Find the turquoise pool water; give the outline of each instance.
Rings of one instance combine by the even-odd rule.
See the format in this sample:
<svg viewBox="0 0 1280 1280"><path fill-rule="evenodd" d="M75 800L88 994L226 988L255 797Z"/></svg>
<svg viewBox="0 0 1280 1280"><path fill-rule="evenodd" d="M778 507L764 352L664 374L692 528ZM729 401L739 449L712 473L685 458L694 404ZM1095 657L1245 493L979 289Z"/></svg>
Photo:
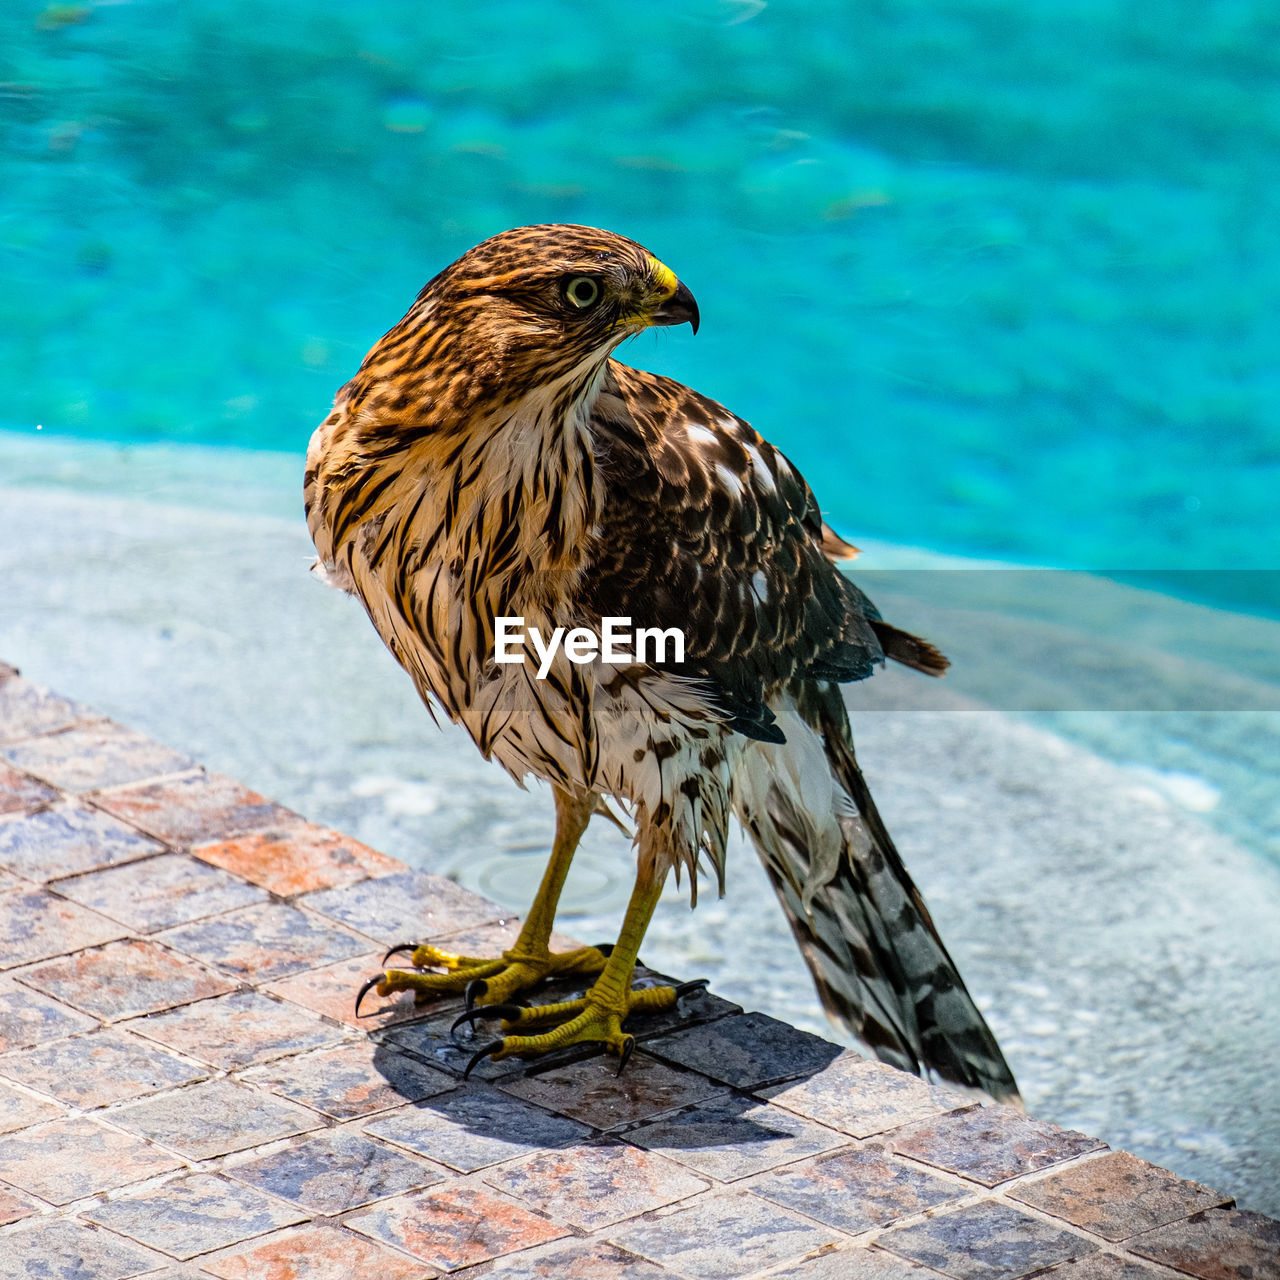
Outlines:
<svg viewBox="0 0 1280 1280"><path fill-rule="evenodd" d="M636 342L623 357L687 380L749 417L814 479L833 518L850 533L1035 562L1111 570L1270 570L1276 567L1275 496L1280 484L1280 16L1266 3L1096 0L809 0L694 0L680 4L471 3L161 0L49 5L12 0L1 11L0 366L10 429L298 449L373 339L399 317L424 280L476 240L512 224L559 219L603 224L645 241L693 287L705 327ZM1194 590L1247 608L1280 608L1273 573L1201 574Z"/></svg>

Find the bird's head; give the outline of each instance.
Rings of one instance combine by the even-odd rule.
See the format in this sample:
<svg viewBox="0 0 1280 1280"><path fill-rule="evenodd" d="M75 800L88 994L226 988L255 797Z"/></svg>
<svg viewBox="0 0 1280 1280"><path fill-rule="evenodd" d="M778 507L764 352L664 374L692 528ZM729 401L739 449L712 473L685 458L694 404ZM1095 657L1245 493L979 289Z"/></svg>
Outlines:
<svg viewBox="0 0 1280 1280"><path fill-rule="evenodd" d="M463 337L477 364L497 363L504 379L517 378L526 369L543 381L598 364L617 344L649 327L690 323L696 333L700 315L692 294L673 272L643 246L611 232L578 225L554 224L518 228L501 233L474 247L429 283L418 300L430 330L451 330Z"/></svg>

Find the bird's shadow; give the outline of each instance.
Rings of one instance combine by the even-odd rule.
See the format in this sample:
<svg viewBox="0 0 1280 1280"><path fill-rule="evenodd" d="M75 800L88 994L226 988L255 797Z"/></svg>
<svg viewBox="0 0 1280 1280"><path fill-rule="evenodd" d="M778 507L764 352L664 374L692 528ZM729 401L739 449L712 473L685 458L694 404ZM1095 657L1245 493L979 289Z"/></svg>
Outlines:
<svg viewBox="0 0 1280 1280"><path fill-rule="evenodd" d="M717 1149L769 1144L795 1137L793 1123L753 1093L777 1083L797 1084L818 1072L845 1050L841 1046L786 1028L805 1042L802 1056L787 1063L753 1059L741 1033L725 1042L734 1062L698 1061L698 1070L681 1062L681 1033L716 1022L763 1019L701 988L682 996L675 1008L656 1015L633 1015L625 1029L637 1038L638 1050L614 1084L617 1059L605 1057L600 1047L577 1046L529 1061L481 1059L463 1080L472 1056L495 1037L485 1029L467 1039L462 1028L455 1038L450 1029L464 1008L458 1000L425 1006L420 1018L375 1031L374 1066L406 1104L371 1118L365 1130L463 1173L542 1150L583 1142L629 1140L650 1150L688 1153L695 1169ZM574 998L583 986L561 981L538 989L536 1003ZM422 1097L421 1063L445 1074L441 1091ZM636 985L674 984L670 978L638 967Z"/></svg>

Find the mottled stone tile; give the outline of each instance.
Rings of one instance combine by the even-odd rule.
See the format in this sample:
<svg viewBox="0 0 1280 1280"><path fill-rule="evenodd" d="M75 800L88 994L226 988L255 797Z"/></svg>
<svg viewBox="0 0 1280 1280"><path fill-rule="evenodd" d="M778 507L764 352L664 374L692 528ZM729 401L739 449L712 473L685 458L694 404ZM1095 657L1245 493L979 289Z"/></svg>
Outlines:
<svg viewBox="0 0 1280 1280"><path fill-rule="evenodd" d="M178 1151L192 1160L204 1160L282 1139L315 1129L323 1122L313 1113L293 1103L223 1078L210 1081L110 1112L111 1123Z"/></svg>
<svg viewBox="0 0 1280 1280"><path fill-rule="evenodd" d="M114 921L44 890L14 889L0 894L0 969L6 969L74 951L122 936L125 930Z"/></svg>
<svg viewBox="0 0 1280 1280"><path fill-rule="evenodd" d="M1195 1182L1183 1180L1126 1152L1111 1152L1097 1158L1084 1161L1046 1177L1024 1182L1008 1191L1012 1197L1111 1241L1117 1241L1157 1227L1181 1220L1200 1210L1231 1205L1231 1197L1223 1196Z"/></svg>
<svg viewBox="0 0 1280 1280"><path fill-rule="evenodd" d="M725 1084L744 1089L754 1088L821 1070L842 1052L840 1047L761 1013L746 1013L647 1041L645 1051L663 1060L701 1072Z"/></svg>
<svg viewBox="0 0 1280 1280"><path fill-rule="evenodd" d="M446 937L485 923L501 920L512 914L449 879L419 871L409 871L307 895L303 901L310 907L387 946Z"/></svg>
<svg viewBox="0 0 1280 1280"><path fill-rule="evenodd" d="M852 1234L889 1224L960 1198L966 1194L963 1188L895 1159L886 1148L876 1145L848 1149L801 1166L778 1170L754 1182L750 1189L755 1194Z"/></svg>
<svg viewBox="0 0 1280 1280"><path fill-rule="evenodd" d="M345 1219L345 1226L401 1249L444 1270L454 1270L564 1236L567 1231L496 1192L476 1186L447 1183L440 1187L389 1201Z"/></svg>
<svg viewBox="0 0 1280 1280"><path fill-rule="evenodd" d="M1204 1280L1276 1280L1280 1275L1280 1222L1256 1212L1227 1209L1209 1209L1192 1215L1187 1220L1158 1228L1128 1241L1126 1247L1134 1253Z"/></svg>
<svg viewBox="0 0 1280 1280"><path fill-rule="evenodd" d="M260 830L277 828L298 820L298 815L225 776L202 771L186 777L117 789L93 796L94 804L173 845L187 846Z"/></svg>
<svg viewBox="0 0 1280 1280"><path fill-rule="evenodd" d="M555 1219L591 1231L686 1198L706 1190L710 1184L660 1156L628 1146L606 1143L578 1144L538 1154L515 1165L505 1165L484 1175L483 1181Z"/></svg>
<svg viewBox="0 0 1280 1280"><path fill-rule="evenodd" d="M0 815L27 812L57 801L61 797L54 789L4 763L0 763Z"/></svg>
<svg viewBox="0 0 1280 1280"><path fill-rule="evenodd" d="M43 881L131 861L160 851L164 846L101 811L76 803L59 803L35 813L16 817L0 824L0 865L30 880Z"/></svg>
<svg viewBox="0 0 1280 1280"><path fill-rule="evenodd" d="M0 1225L7 1225L30 1216L39 1210L40 1206L8 1188L1 1188L0 1193Z"/></svg>
<svg viewBox="0 0 1280 1280"><path fill-rule="evenodd" d="M226 1280L432 1280L438 1273L424 1263L415 1261L335 1225L308 1225L291 1228L251 1244L201 1261L202 1272Z"/></svg>
<svg viewBox="0 0 1280 1280"><path fill-rule="evenodd" d="M207 1071L149 1044L120 1029L111 1028L0 1056L0 1074L38 1091L46 1093L71 1106L90 1109L133 1098L200 1079Z"/></svg>
<svg viewBox="0 0 1280 1280"><path fill-rule="evenodd" d="M567 1243L554 1243L501 1258L492 1263L484 1274L506 1280L679 1280L673 1273L651 1262L600 1240L574 1240Z"/></svg>
<svg viewBox="0 0 1280 1280"><path fill-rule="evenodd" d="M306 1012L256 992L239 991L135 1020L128 1024L131 1030L211 1065L232 1071L274 1058L335 1043L343 1038L342 1030L320 1020Z"/></svg>
<svg viewBox="0 0 1280 1280"><path fill-rule="evenodd" d="M1085 1258L1072 1260L1043 1272L1037 1273L1036 1280L1168 1280L1169 1272L1163 1269L1151 1266L1132 1258L1123 1258L1107 1253L1097 1253Z"/></svg>
<svg viewBox="0 0 1280 1280"><path fill-rule="evenodd" d="M0 1053L43 1043L93 1028L97 1025L96 1020L9 980L0 983Z"/></svg>
<svg viewBox="0 0 1280 1280"><path fill-rule="evenodd" d="M796 1259L835 1242L839 1237L830 1230L802 1220L747 1194L705 1198L668 1214L625 1225L609 1234L610 1242L659 1263L692 1280L739 1280L742 1276Z"/></svg>
<svg viewBox="0 0 1280 1280"><path fill-rule="evenodd" d="M0 1134L7 1134L41 1122L58 1118L66 1114L64 1108L53 1102L36 1098L13 1087L6 1082L0 1081Z"/></svg>
<svg viewBox="0 0 1280 1280"><path fill-rule="evenodd" d="M625 1132L627 1141L657 1152L719 1181L733 1181L846 1145L848 1137L779 1108L737 1096L722 1096Z"/></svg>
<svg viewBox="0 0 1280 1280"><path fill-rule="evenodd" d="M108 720L100 720L29 739L0 748L0 758L65 791L80 792L134 782L193 769L196 763L189 757L161 745L141 734Z"/></svg>
<svg viewBox="0 0 1280 1280"><path fill-rule="evenodd" d="M111 1123L178 1151L191 1160L207 1160L320 1128L321 1120L305 1108L226 1079L213 1080L111 1112Z"/></svg>
<svg viewBox="0 0 1280 1280"><path fill-rule="evenodd" d="M244 1080L305 1105L340 1121L369 1115L437 1095L455 1088L455 1079L375 1042L363 1040L291 1058L243 1073Z"/></svg>
<svg viewBox="0 0 1280 1280"><path fill-rule="evenodd" d="M985 1201L911 1225L892 1228L877 1238L880 1246L961 1280L1013 1280L1064 1261L1096 1253L1097 1244L1003 1204Z"/></svg>
<svg viewBox="0 0 1280 1280"><path fill-rule="evenodd" d="M0 678L0 742L10 742L65 728L79 721L99 718L89 707L58 695L16 675Z"/></svg>
<svg viewBox="0 0 1280 1280"><path fill-rule="evenodd" d="M356 994L365 982L383 971L383 949L374 951L365 951L356 957L270 983L265 989L285 999L350 1026L372 1031L392 1024L422 1017L432 1006L417 1006L412 992L401 992L389 997L380 997L371 991L362 1002L360 1018L355 1013Z"/></svg>
<svg viewBox="0 0 1280 1280"><path fill-rule="evenodd" d="M953 1109L953 1100L915 1076L846 1051L823 1070L793 1084L772 1087L758 1092L780 1106L857 1137L868 1137Z"/></svg>
<svg viewBox="0 0 1280 1280"><path fill-rule="evenodd" d="M500 1082L498 1088L601 1129L614 1128L698 1102L722 1091L721 1087L694 1073L678 1071L636 1052L621 1075L617 1075L617 1060L597 1057L538 1074Z"/></svg>
<svg viewBox="0 0 1280 1280"><path fill-rule="evenodd" d="M159 940L248 983L261 983L365 953L369 942L333 925L324 918L283 903L269 902L231 911L210 919L197 921L159 935Z"/></svg>
<svg viewBox="0 0 1280 1280"><path fill-rule="evenodd" d="M406 1022L380 1034L383 1042L403 1050L441 1069L460 1075L464 1072L472 1056L485 1042L484 1033L458 1042L451 1035L451 1026L463 1008L461 1000L451 1000L443 1009L420 1021ZM529 1065L520 1059L512 1058L498 1062L486 1057L479 1062L471 1073L470 1078L490 1082L523 1075ZM438 1006L430 1005L423 1008L434 1009Z"/></svg>
<svg viewBox="0 0 1280 1280"><path fill-rule="evenodd" d="M142 1140L106 1127L90 1117L82 1116L58 1120L0 1139L0 1179L57 1205L140 1181L180 1167L182 1161Z"/></svg>
<svg viewBox="0 0 1280 1280"><path fill-rule="evenodd" d="M300 820L276 829L194 846L192 852L196 857L234 873L284 898L349 884L365 879L407 871L405 865L339 832Z"/></svg>
<svg viewBox="0 0 1280 1280"><path fill-rule="evenodd" d="M305 1215L242 1186L211 1174L194 1174L133 1195L122 1196L84 1210L84 1217L141 1243L184 1260L212 1250L225 1247L304 1219Z"/></svg>
<svg viewBox="0 0 1280 1280"><path fill-rule="evenodd" d="M769 1280L939 1280L942 1274L874 1246L867 1247L856 1244L850 1247L826 1252L790 1267L770 1273Z"/></svg>
<svg viewBox="0 0 1280 1280"><path fill-rule="evenodd" d="M989 1105L958 1110L895 1137L893 1150L990 1186L1092 1151L1102 1150L1106 1144L1085 1135L1034 1119L1009 1106Z"/></svg>
<svg viewBox="0 0 1280 1280"><path fill-rule="evenodd" d="M140 933L149 933L266 899L263 890L240 882L224 872L183 854L170 853L53 882L55 891L124 924Z"/></svg>
<svg viewBox="0 0 1280 1280"><path fill-rule="evenodd" d="M336 1127L296 1140L283 1149L224 1167L225 1174L318 1214L334 1215L383 1199L442 1182L442 1174L425 1161L382 1146L349 1129Z"/></svg>
<svg viewBox="0 0 1280 1280"><path fill-rule="evenodd" d="M99 948L92 948L23 971L15 976L22 982L89 1013L107 1022L153 1012L235 990L235 983L149 940L123 939Z"/></svg>
<svg viewBox="0 0 1280 1280"><path fill-rule="evenodd" d="M0 1252L0 1280L126 1280L161 1267L170 1259L110 1232L78 1221L42 1216L5 1233L3 1248Z"/></svg>
<svg viewBox="0 0 1280 1280"><path fill-rule="evenodd" d="M465 1173L543 1149L560 1147L580 1140L589 1133L583 1126L519 1102L487 1088L469 1086L442 1097L399 1109L363 1126L365 1132Z"/></svg>

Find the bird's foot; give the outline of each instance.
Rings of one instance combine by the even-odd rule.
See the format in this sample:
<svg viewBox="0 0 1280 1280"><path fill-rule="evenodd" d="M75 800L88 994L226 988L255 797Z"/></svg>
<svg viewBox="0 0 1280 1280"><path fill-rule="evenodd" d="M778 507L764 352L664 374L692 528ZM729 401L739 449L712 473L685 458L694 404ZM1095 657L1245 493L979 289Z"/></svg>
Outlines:
<svg viewBox="0 0 1280 1280"><path fill-rule="evenodd" d="M486 1056L496 1061L511 1057L534 1057L579 1044L602 1044L606 1051L619 1057L619 1075L635 1047L635 1037L622 1031L622 1025L632 1013L657 1013L674 1007L679 997L706 985L705 980L673 986L659 986L627 990L619 1000L593 989L581 998L538 1006L523 1007L507 1004L490 1004L466 1011L454 1022L452 1031L488 1018L501 1018L502 1038L488 1043L475 1053L465 1072L469 1074Z"/></svg>
<svg viewBox="0 0 1280 1280"><path fill-rule="evenodd" d="M389 969L366 982L356 997L356 1014L370 989L382 997L406 990L414 992L417 1004L449 996L465 995L469 1008L482 999L486 1004L507 1002L547 978L596 975L605 967L610 947L585 947L562 953L525 953L512 949L495 958L456 955L427 944L407 944L389 949L383 962L399 952L411 951L410 961L415 971ZM443 972L422 972L433 968Z"/></svg>

